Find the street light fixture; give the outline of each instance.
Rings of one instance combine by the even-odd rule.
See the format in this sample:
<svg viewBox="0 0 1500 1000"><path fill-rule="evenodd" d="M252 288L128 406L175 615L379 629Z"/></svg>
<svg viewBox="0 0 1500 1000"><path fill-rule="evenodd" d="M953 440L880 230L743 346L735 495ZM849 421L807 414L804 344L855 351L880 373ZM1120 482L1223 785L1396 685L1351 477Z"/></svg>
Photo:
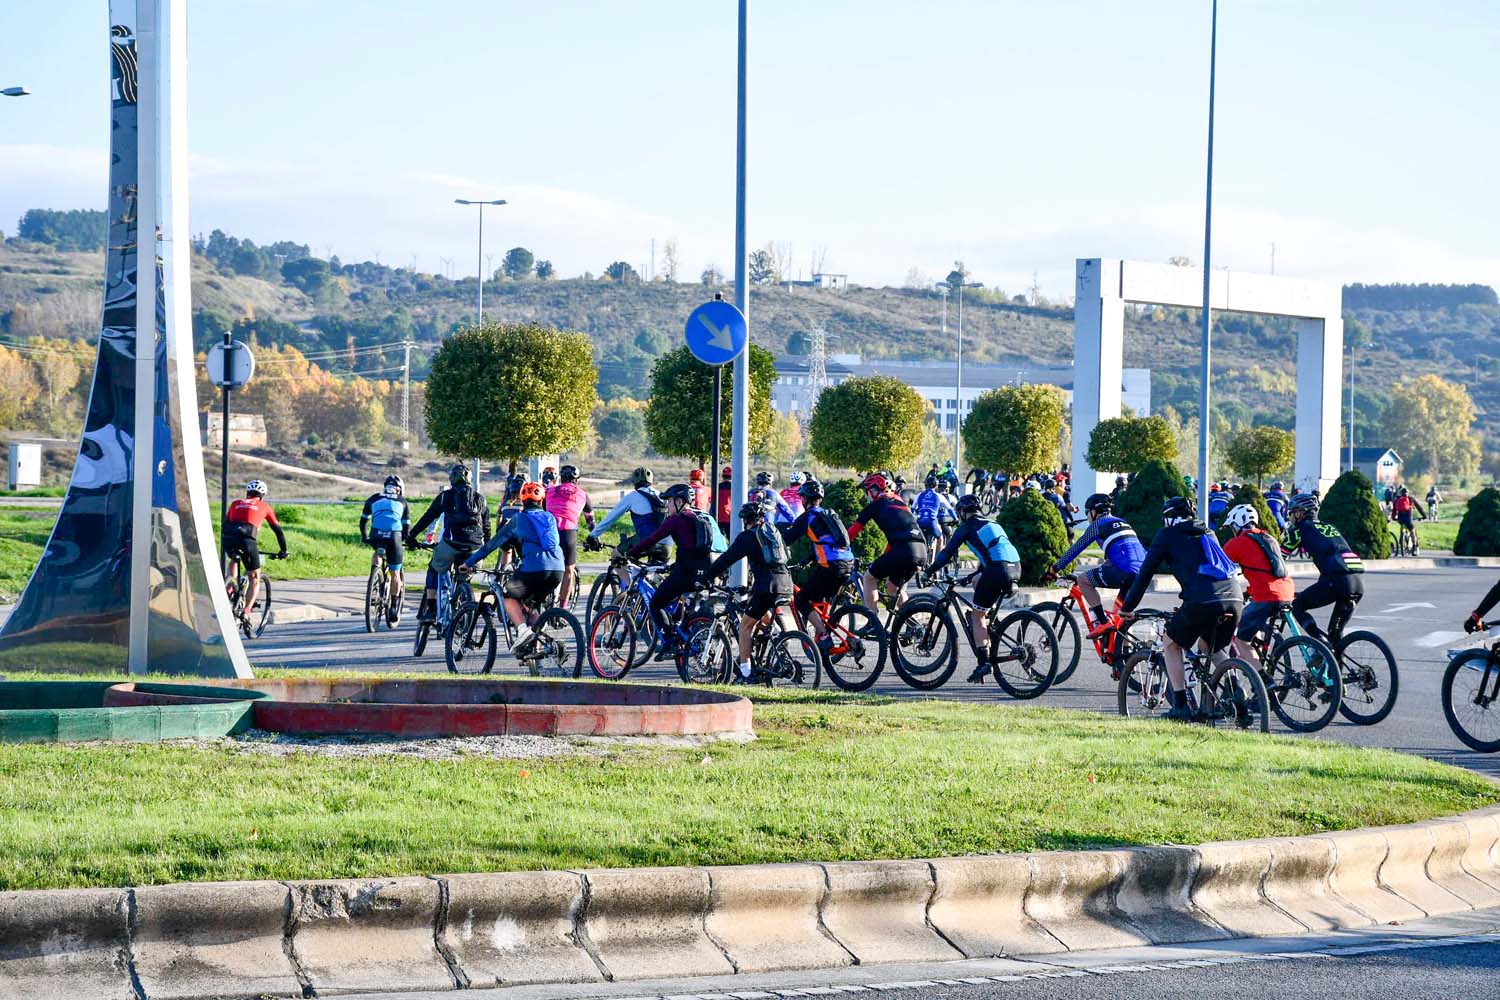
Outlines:
<svg viewBox="0 0 1500 1000"><path fill-rule="evenodd" d="M0 95L11 97L20 97L27 96L31 93L25 87L19 86L15 86L2 89L0 89Z"/></svg>
<svg viewBox="0 0 1500 1000"><path fill-rule="evenodd" d="M478 206L478 253L476 265L478 280L477 324L483 324L483 289L484 279L483 275L484 265L483 232L483 208L487 205L499 206L507 204L505 199L487 200L455 199L455 204L466 206Z"/></svg>

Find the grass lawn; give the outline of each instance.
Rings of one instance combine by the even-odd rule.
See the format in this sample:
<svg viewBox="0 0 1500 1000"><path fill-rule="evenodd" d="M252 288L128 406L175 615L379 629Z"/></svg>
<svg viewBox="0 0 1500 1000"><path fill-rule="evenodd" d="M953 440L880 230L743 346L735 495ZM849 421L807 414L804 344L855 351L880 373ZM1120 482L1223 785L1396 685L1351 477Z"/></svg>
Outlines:
<svg viewBox="0 0 1500 1000"><path fill-rule="evenodd" d="M1442 518L1436 521L1425 521L1417 522L1418 540L1423 550L1452 552L1455 543L1461 518Z"/></svg>
<svg viewBox="0 0 1500 1000"><path fill-rule="evenodd" d="M1469 772L1407 756L1316 741L1243 735L1055 710L799 693L784 697L756 694L756 742L679 748L612 745L576 755L538 760L287 757L279 760L220 747L149 745L0 745L0 889L142 884L189 880L363 877L468 871L922 857L982 852L1095 847L1286 835L1409 821L1488 805L1500 799L1496 786Z"/></svg>

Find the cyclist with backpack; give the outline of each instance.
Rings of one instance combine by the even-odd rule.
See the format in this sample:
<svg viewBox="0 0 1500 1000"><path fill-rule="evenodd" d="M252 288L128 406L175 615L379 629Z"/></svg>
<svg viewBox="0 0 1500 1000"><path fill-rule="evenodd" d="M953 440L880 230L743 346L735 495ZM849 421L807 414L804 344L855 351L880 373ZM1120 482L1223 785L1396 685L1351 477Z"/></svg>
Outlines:
<svg viewBox="0 0 1500 1000"><path fill-rule="evenodd" d="M967 680L971 683L982 683L989 670L988 614L998 602L1010 596L1021 573L1020 555L1002 527L982 514L980 498L970 493L957 501L957 515L962 520L944 549L932 562L931 572L936 575L965 545L973 552L980 564L980 574L974 589L974 609L971 613L971 626L979 663Z"/></svg>
<svg viewBox="0 0 1500 1000"><path fill-rule="evenodd" d="M381 493L374 494L365 501L359 523L360 540L366 545L385 552L389 577L391 600L386 612L387 621L393 626L398 622L403 593L403 538L410 525L410 505L404 497L404 482L400 476L392 474L386 477ZM372 552L372 567L378 557Z"/></svg>
<svg viewBox="0 0 1500 1000"><path fill-rule="evenodd" d="M875 472L865 477L859 485L869 500L848 530L849 539L855 539L867 523L874 523L887 538L887 550L871 563L861 581L867 607L877 609L877 596L883 583L887 594L899 603L906 583L926 561L927 545L921 528L906 503L893 493L890 481L883 473Z"/></svg>
<svg viewBox="0 0 1500 1000"><path fill-rule="evenodd" d="M707 579L716 579L727 574L730 568L743 559L750 568L750 594L742 612L738 634L738 668L734 683L745 683L751 680L751 640L756 624L767 615L790 604L795 589L788 568L788 548L782 535L767 519L765 507L760 503L752 501L741 506L742 529L733 542L706 570ZM796 628L795 624L788 623L788 628Z"/></svg>
<svg viewBox="0 0 1500 1000"><path fill-rule="evenodd" d="M418 538L440 515L443 519L443 535L434 548L426 576L423 604L419 613L419 621L434 621L437 614L438 577L490 540L490 516L485 498L471 486L469 469L464 463L455 463L449 470L450 486L439 493L415 525L408 530L405 541L408 546L413 546Z"/></svg>
<svg viewBox="0 0 1500 1000"><path fill-rule="evenodd" d="M1403 485L1398 488L1391 505L1391 518L1398 523L1398 529L1402 534L1410 539L1410 550L1413 555L1420 554L1417 534L1414 522L1414 511L1420 511L1420 506L1410 494L1407 487Z"/></svg>
<svg viewBox="0 0 1500 1000"><path fill-rule="evenodd" d="M285 559L288 553L285 536L272 507L265 500L267 487L261 480L255 479L247 483L245 497L232 502L225 513L222 529L223 550L226 557L236 557L241 560L249 580L243 606L247 616L254 607L260 580L262 559L258 544L258 530L263 523L269 524L279 546L279 553L268 558Z"/></svg>
<svg viewBox="0 0 1500 1000"><path fill-rule="evenodd" d="M558 605L565 609L569 608L573 585L573 568L577 565L578 527L581 518L591 530L595 523L590 497L578 483L579 471L575 465L565 464L559 470L559 483L545 489L544 509L555 518L565 564L564 574L558 593Z"/></svg>
<svg viewBox="0 0 1500 1000"><path fill-rule="evenodd" d="M1336 651L1341 636L1364 592L1362 578L1364 570L1361 559L1335 527L1318 519L1319 503L1316 494L1300 493L1289 503L1290 534L1313 561L1319 571L1319 580L1298 594L1292 605L1293 614L1305 631L1326 642ZM1318 625L1310 611L1333 604L1326 633ZM1297 550L1282 542L1282 553L1288 556Z"/></svg>
<svg viewBox="0 0 1500 1000"><path fill-rule="evenodd" d="M940 481L937 477L930 475L926 477L923 491L918 494L911 508L926 541L929 551L933 551L941 547L946 535L943 524L957 519L948 497L938 489Z"/></svg>
<svg viewBox="0 0 1500 1000"><path fill-rule="evenodd" d="M723 543L713 516L692 507L692 492L686 484L675 484L660 495L667 508L667 515L656 529L644 537L636 536L627 553L632 559L644 555L669 537L676 547L676 557L667 576L657 588L649 604L649 608L659 628L660 642L657 653L663 656L670 651L673 641L671 624L666 615L666 608L679 598L699 588L716 549L722 549Z"/></svg>
<svg viewBox="0 0 1500 1000"><path fill-rule="evenodd" d="M653 486L654 475L648 467L637 467L632 474L633 489L623 494L602 522L591 529L586 546L592 550L600 548L599 535L628 514L631 520L631 533L623 537L614 553L622 559L627 558L634 543L658 530L667 513L666 502ZM664 543L649 548L649 560L654 563L666 563L669 550ZM630 566L621 568L625 586L630 583Z"/></svg>
<svg viewBox="0 0 1500 1000"><path fill-rule="evenodd" d="M1179 583L1182 603L1167 621L1162 649L1170 687L1168 698L1171 706L1166 718L1177 720L1192 719L1194 710L1188 696L1183 651L1203 642L1208 653L1218 653L1230 644L1244 603L1237 569L1206 524L1195 519L1192 503L1182 496L1166 499L1162 511L1163 527L1157 532L1136 577L1122 603L1121 618L1128 623L1158 568L1165 564Z"/></svg>
<svg viewBox="0 0 1500 1000"><path fill-rule="evenodd" d="M824 487L816 479L808 479L800 486L800 495L805 509L795 522L781 530L788 543L805 537L811 545L814 564L794 598L797 610L804 621L812 626L816 641L825 646L829 643L827 623L813 610L813 603L834 601L853 575L855 562L849 534L838 514L822 505Z"/></svg>
<svg viewBox="0 0 1500 1000"><path fill-rule="evenodd" d="M1224 521L1236 534L1223 546L1226 553L1241 569L1248 584L1248 598L1235 635L1242 642L1237 647L1239 654L1259 672L1262 666L1251 642L1265 631L1283 607L1293 602L1296 595L1295 582L1291 579L1278 539L1261 527L1256 509L1251 504L1241 504L1229 509Z"/></svg>
<svg viewBox="0 0 1500 1000"><path fill-rule="evenodd" d="M771 473L763 471L755 476L755 488L751 490L749 500L757 501L766 507L773 524L778 527L789 525L795 520L796 516L787 502L773 487L774 480Z"/></svg>
<svg viewBox="0 0 1500 1000"><path fill-rule="evenodd" d="M504 590L505 612L517 629L516 649L521 652L533 637L526 616L526 605L539 606L563 581L566 564L557 521L554 516L543 508L546 493L538 482L526 482L518 492L521 511L504 523L489 541L462 562L463 570L471 570L492 552L503 547L519 547L521 557Z"/></svg>

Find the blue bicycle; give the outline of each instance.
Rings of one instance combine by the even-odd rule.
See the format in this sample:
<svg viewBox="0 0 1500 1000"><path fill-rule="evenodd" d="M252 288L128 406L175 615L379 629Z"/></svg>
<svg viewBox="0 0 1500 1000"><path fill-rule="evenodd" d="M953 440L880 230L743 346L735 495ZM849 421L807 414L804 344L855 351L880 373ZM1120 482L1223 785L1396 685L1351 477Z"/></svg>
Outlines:
<svg viewBox="0 0 1500 1000"><path fill-rule="evenodd" d="M638 568L631 582L616 602L597 610L589 627L588 656L591 669L600 679L621 680L632 669L647 662L658 645L658 627L648 607L667 568L659 563ZM672 602L666 609L673 631L667 650L660 658L671 655L681 676L688 679L690 672L685 661L691 646L691 636L684 624L685 612L696 604L695 594L689 594Z"/></svg>
<svg viewBox="0 0 1500 1000"><path fill-rule="evenodd" d="M455 584L451 568L438 575L437 614L435 621L418 621L415 635L413 657L422 656L432 630L436 628L438 636L446 638L450 631L452 622L457 611L467 603L473 600L472 588L467 580ZM428 549L432 546L418 545L413 548Z"/></svg>

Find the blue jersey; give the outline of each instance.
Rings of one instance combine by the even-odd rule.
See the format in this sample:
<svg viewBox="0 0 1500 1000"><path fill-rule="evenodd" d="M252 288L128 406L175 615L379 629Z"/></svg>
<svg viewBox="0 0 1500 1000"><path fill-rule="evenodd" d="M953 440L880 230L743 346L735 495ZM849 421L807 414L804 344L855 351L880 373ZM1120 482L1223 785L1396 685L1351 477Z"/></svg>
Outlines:
<svg viewBox="0 0 1500 1000"><path fill-rule="evenodd" d="M943 522L955 520L956 515L951 504L944 495L933 489L925 489L917 497L911 509L920 526L932 528Z"/></svg>
<svg viewBox="0 0 1500 1000"><path fill-rule="evenodd" d="M1058 560L1053 567L1054 572L1061 572L1094 542L1098 542L1107 563L1124 572L1134 574L1138 572L1147 553L1132 526L1122 518L1109 514L1100 517L1091 523L1087 529Z"/></svg>
<svg viewBox="0 0 1500 1000"><path fill-rule="evenodd" d="M931 564L930 571L934 574L956 556L960 547L967 546L974 554L984 569L999 562L1020 564L1020 557L1018 551L1005 532L997 523L981 516L975 515L964 520L957 529L947 545Z"/></svg>
<svg viewBox="0 0 1500 1000"><path fill-rule="evenodd" d="M404 533L410 525L410 511L408 502L403 498L392 498L381 493L373 495L365 501L361 516L361 530L367 525L373 532L388 536L398 532Z"/></svg>
<svg viewBox="0 0 1500 1000"><path fill-rule="evenodd" d="M528 509L519 512L505 523L487 543L466 561L468 565L476 565L487 555L504 545L520 545L521 558L517 568L520 572L563 571L565 567L556 520L550 513L540 509Z"/></svg>

